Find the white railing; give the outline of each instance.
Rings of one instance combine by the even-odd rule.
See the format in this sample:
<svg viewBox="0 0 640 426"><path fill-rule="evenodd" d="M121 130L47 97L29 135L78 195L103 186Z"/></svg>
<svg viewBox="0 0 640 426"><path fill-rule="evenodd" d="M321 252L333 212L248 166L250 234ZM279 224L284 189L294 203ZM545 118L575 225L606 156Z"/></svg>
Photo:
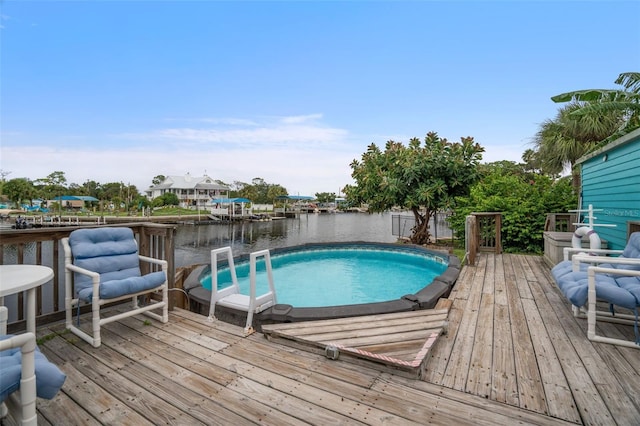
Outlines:
<svg viewBox="0 0 640 426"><path fill-rule="evenodd" d="M252 324L254 313L259 313L276 304L277 302L269 250L262 250L250 254L250 295L240 294L240 289L237 278L231 247L225 247L211 250L211 296L208 320L212 322L215 318L215 307L218 305L242 311L247 312L247 319L245 329L245 334L250 334L254 332ZM256 266L258 257L264 257L269 288L268 292L259 296L256 295L256 281L257 277ZM226 254L231 276L231 285L222 289L218 290L218 255Z"/></svg>

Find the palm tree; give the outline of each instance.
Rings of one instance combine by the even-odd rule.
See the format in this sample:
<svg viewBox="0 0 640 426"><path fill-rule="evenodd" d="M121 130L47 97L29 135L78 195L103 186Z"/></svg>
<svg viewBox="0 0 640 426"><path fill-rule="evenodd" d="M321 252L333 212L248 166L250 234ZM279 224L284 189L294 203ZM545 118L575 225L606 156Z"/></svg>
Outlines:
<svg viewBox="0 0 640 426"><path fill-rule="evenodd" d="M569 92L557 95L551 98L555 103L570 102L583 102L582 107L573 112L573 116L597 116L617 112L621 114L623 120L619 128L610 134L606 139L609 140L615 139L640 127L640 72L629 72L627 73L621 73L616 80L615 83L623 86L625 90L595 89L591 89Z"/></svg>
<svg viewBox="0 0 640 426"><path fill-rule="evenodd" d="M568 167L572 170L572 180L574 189L578 192L580 185L580 177L579 170L574 169L575 164L578 159L597 148L600 143L619 129L624 121L624 113L618 110L611 110L600 112L575 114L586 107L584 103L574 102L559 109L555 118L542 123L534 138L534 142L540 163L541 170L546 174L558 174Z"/></svg>

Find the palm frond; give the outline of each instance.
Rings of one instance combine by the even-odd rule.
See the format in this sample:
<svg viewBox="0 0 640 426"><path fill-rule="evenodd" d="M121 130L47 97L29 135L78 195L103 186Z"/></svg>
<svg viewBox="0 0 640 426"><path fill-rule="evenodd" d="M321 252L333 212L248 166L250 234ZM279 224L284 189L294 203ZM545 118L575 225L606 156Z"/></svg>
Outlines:
<svg viewBox="0 0 640 426"><path fill-rule="evenodd" d="M618 91L619 90L599 89L587 89L585 90L581 90L564 93L551 97L551 100L556 103L562 103L574 101L591 102L599 102L604 100L613 98Z"/></svg>
<svg viewBox="0 0 640 426"><path fill-rule="evenodd" d="M577 116L602 113L603 114L619 111L640 112L640 102L618 101L610 102L587 104L571 113L572 115ZM638 101L640 101L640 96L638 96Z"/></svg>
<svg viewBox="0 0 640 426"><path fill-rule="evenodd" d="M616 80L615 83L621 85L630 92L635 93L640 93L640 72L629 72L627 73L621 73Z"/></svg>

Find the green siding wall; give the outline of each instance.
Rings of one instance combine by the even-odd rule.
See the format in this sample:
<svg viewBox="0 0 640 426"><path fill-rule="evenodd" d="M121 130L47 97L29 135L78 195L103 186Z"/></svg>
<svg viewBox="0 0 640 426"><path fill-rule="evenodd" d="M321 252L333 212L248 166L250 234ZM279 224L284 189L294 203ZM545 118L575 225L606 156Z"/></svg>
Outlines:
<svg viewBox="0 0 640 426"><path fill-rule="evenodd" d="M627 222L632 221L640 221L640 135L625 143L614 147L609 150L605 149L582 163L582 208L587 209L590 204L596 209L600 209L604 211L595 212L596 224L616 224L616 228L598 227L594 228L603 240L607 240L610 249L622 249L626 245L627 231Z"/></svg>

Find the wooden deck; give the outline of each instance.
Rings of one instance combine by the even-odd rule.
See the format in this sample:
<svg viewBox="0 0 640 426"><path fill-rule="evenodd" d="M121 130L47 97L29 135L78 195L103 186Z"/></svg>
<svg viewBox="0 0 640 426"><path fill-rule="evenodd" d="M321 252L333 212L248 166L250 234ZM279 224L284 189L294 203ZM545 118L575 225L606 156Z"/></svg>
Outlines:
<svg viewBox="0 0 640 426"><path fill-rule="evenodd" d="M445 308L356 317L296 323L272 324L262 326L262 331L269 340L290 344L295 341L295 346L315 347L331 359L350 357L352 362L356 360L367 360L386 366L384 370L414 378L423 378L425 363L430 351L437 342L438 337L446 330L450 302L443 300Z"/></svg>
<svg viewBox="0 0 640 426"><path fill-rule="evenodd" d="M166 325L138 316L104 326L103 345L96 349L65 332L60 324L38 329L41 349L69 375L62 391L52 401L37 400L41 424L271 424L471 424L475 425L548 424L640 424L640 350L593 343L586 339L586 321L573 319L569 305L554 286L541 257L482 254L476 267L465 267L451 296L447 335L440 336L427 355L423 382L383 370L376 361L357 363L331 360L313 351L269 341L260 333L244 338L241 328L222 323L208 323L206 318L177 308ZM632 327L604 324L605 332L633 336Z"/></svg>
<svg viewBox="0 0 640 426"><path fill-rule="evenodd" d="M449 333L441 338L428 361L425 380L433 384L468 393L572 422L588 424L640 424L640 350L590 342L586 335L586 320L573 318L569 304L554 284L541 256L506 255L482 255L476 267L465 267L450 297L454 301L449 316ZM633 338L633 327L599 323L606 333Z"/></svg>

